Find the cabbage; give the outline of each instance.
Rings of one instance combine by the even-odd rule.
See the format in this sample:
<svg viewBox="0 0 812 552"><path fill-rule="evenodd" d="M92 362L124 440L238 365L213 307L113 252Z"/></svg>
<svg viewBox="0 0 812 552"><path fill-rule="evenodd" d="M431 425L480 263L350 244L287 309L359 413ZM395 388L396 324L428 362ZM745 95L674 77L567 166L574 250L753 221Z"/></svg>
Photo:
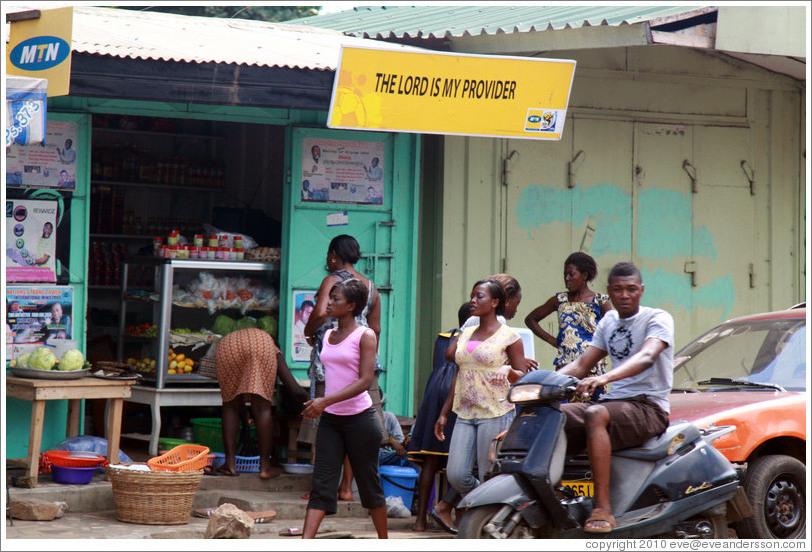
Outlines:
<svg viewBox="0 0 812 552"><path fill-rule="evenodd" d="M29 366L29 360L31 356L31 352L27 352L25 353L24 353L18 357L17 362L17 366L21 368L28 368Z"/></svg>
<svg viewBox="0 0 812 552"><path fill-rule="evenodd" d="M278 329L278 322L276 318L272 316L268 315L258 319L256 324L257 328L261 329L269 334L274 337L276 337Z"/></svg>
<svg viewBox="0 0 812 552"><path fill-rule="evenodd" d="M81 351L76 349L74 350L69 350L64 353L61 358L57 369L61 371L73 371L82 369L84 364L84 357Z"/></svg>
<svg viewBox="0 0 812 552"><path fill-rule="evenodd" d="M231 318L225 315L219 315L215 318L212 330L214 333L219 335L224 336L231 332L235 330L235 321Z"/></svg>
<svg viewBox="0 0 812 552"><path fill-rule="evenodd" d="M28 364L30 368L42 370L50 370L56 364L57 359L50 347L38 347L31 355L28 361Z"/></svg>
<svg viewBox="0 0 812 552"><path fill-rule="evenodd" d="M236 322L235 330L239 330L243 329L254 328L256 327L256 322L254 318L248 317L243 317Z"/></svg>

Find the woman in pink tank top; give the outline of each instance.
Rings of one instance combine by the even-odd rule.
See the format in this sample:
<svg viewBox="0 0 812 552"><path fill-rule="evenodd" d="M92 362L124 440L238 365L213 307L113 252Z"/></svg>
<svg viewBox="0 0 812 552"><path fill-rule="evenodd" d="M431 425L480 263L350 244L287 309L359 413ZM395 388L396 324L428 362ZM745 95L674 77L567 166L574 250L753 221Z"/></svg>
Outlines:
<svg viewBox="0 0 812 552"><path fill-rule="evenodd" d="M368 391L374 374L377 339L373 330L358 324L355 318L363 309L367 301L368 289L360 280L352 278L335 284L330 291L327 312L328 316L338 319L338 326L325 332L320 356L325 372L325 396L307 401L302 415L306 418L320 417L316 437L316 448L319 452L315 459L311 490L303 530L303 538L314 538L325 515L335 514L337 510L337 495L344 456L348 456L357 485L362 505L368 509L379 538L388 538L386 503L378 471L378 451L383 438L383 428Z"/></svg>

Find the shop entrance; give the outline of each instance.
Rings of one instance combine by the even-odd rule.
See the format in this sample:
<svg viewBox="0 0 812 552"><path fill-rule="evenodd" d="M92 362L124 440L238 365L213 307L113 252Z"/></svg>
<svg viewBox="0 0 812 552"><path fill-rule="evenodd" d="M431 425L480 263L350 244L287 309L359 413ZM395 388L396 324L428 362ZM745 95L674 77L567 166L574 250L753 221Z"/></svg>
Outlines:
<svg viewBox="0 0 812 552"><path fill-rule="evenodd" d="M381 386L387 398L387 409L405 413L411 410L414 303L413 289L415 274L414 252L416 236L414 214L418 189L410 159L417 138L383 133L337 131L309 128L292 128L290 132L288 176L290 185L286 187L283 244L281 295L280 335L289 364L300 377L305 377L311 351L301 335L295 335L294 327L303 302L312 299L324 277L327 248L332 238L346 233L356 238L361 247L362 257L355 267L375 283L381 296L381 337L379 356L385 372L381 377Z"/></svg>

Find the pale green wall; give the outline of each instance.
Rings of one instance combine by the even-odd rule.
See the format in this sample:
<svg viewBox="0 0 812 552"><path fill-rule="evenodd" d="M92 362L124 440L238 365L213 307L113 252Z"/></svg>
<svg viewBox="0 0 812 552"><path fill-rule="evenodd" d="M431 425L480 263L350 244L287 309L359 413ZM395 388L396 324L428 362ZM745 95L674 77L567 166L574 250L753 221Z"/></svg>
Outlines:
<svg viewBox="0 0 812 552"><path fill-rule="evenodd" d="M442 262L435 284L441 291L441 313L434 325L450 320L476 279L505 269L521 281L525 296L512 325L522 327L524 316L563 287L563 261L568 254L583 248L597 259L600 273L592 288L604 292L607 269L618 260L634 260L642 269L647 290L642 303L667 309L675 315L678 347L725 318L761 311L784 308L805 299L805 209L803 89L797 82L733 60L695 50L663 46L556 53L555 57L578 60L564 135L560 142L444 137L443 179ZM555 349L536 339L537 358L550 367ZM568 164L582 149L586 155L577 165L574 189L567 186ZM691 180L681 165L686 159L697 169L697 193L691 192ZM754 196L740 163L743 159L755 172ZM505 187L501 180L503 160L515 149ZM685 270L686 262L695 262L698 269L695 288ZM542 324L555 335L554 316Z"/></svg>

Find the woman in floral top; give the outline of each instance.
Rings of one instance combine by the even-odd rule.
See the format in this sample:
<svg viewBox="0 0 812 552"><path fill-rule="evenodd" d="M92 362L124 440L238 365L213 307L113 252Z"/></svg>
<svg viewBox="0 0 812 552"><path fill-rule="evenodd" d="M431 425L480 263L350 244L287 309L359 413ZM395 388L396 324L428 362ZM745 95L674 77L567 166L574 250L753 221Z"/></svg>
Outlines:
<svg viewBox="0 0 812 552"><path fill-rule="evenodd" d="M594 259L586 253L577 252L570 255L564 263L564 280L567 291L555 294L543 304L532 311L525 319L526 326L536 335L559 350L553 363L556 370L579 358L589 345L598 323L606 312L611 309L608 296L594 292L589 287L588 283L594 279L597 273L597 268ZM557 339L541 328L538 322L556 310L558 314L559 329ZM605 373L607 364L605 359L597 364L589 375L598 376ZM577 397L575 401L595 401L607 390L601 386L591 397Z"/></svg>
<svg viewBox="0 0 812 552"><path fill-rule="evenodd" d="M506 301L505 291L497 281L489 278L476 283L471 293L472 315L479 316L479 325L464 329L456 342L452 342L447 351L447 357L454 360L459 367L447 399L435 425L435 435L439 441L445 441L444 428L447 414L453 410L457 418L450 444L447 471L448 481L463 495L475 488L483 479L489 467L488 455L491 441L497 435L508 428L514 417L514 406L505 400L511 383L517 380L528 369L521 338L517 332L497 320L497 315L503 315ZM478 468L478 478L473 475L474 462Z"/></svg>

